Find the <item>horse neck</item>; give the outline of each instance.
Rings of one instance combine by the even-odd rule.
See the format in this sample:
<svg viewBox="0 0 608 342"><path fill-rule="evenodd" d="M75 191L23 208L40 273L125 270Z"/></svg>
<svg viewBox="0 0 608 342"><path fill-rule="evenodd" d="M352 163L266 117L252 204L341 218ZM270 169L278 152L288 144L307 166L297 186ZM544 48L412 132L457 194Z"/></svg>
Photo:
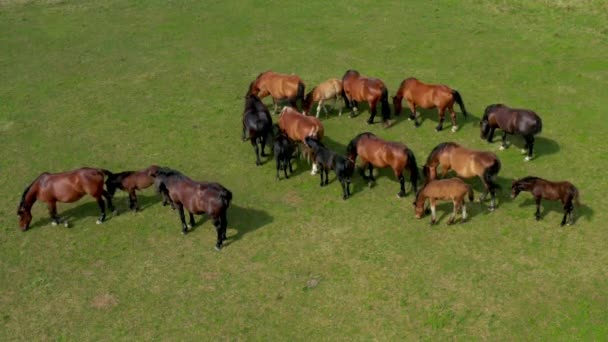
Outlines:
<svg viewBox="0 0 608 342"><path fill-rule="evenodd" d="M20 207L25 209L29 211L32 207L35 202L36 202L38 193L39 191L39 181L37 178L28 188L28 189L24 194L22 200L20 204Z"/></svg>
<svg viewBox="0 0 608 342"><path fill-rule="evenodd" d="M424 205L424 203L426 200L426 196L424 193L425 188L424 187L418 191L415 202L415 204L417 208Z"/></svg>
<svg viewBox="0 0 608 342"><path fill-rule="evenodd" d="M520 191L526 191L531 192L537 184L536 182L532 181L526 181L524 182L520 182L517 184Z"/></svg>

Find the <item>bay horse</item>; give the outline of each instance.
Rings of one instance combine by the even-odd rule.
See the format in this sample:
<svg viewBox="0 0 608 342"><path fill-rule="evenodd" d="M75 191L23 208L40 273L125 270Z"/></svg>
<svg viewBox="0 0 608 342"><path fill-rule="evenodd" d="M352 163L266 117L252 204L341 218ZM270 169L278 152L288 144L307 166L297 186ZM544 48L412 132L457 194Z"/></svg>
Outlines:
<svg viewBox="0 0 608 342"><path fill-rule="evenodd" d="M243 123L243 140L249 139L252 146L253 146L256 157L256 165L258 166L262 164L260 158L259 144L261 148L261 157L266 155L264 150L269 138L272 133L272 119L268 110L259 98L254 95L248 95L245 100L245 106L242 119Z"/></svg>
<svg viewBox="0 0 608 342"><path fill-rule="evenodd" d="M193 214L201 215L206 213L212 220L217 232L217 241L215 247L218 251L221 249L226 238L227 217L226 213L232 198L232 193L220 184L212 182L199 182L195 181L178 171L167 168L159 168L156 173L155 187L159 193L167 196L174 204L177 207L182 225L182 234L187 234L189 227L193 227L195 223ZM189 226L186 223L184 211L184 207L189 213Z"/></svg>
<svg viewBox="0 0 608 342"><path fill-rule="evenodd" d="M369 180L368 185L371 186L375 180L373 176L373 167L384 168L388 167L392 168L395 176L399 179L400 185L400 191L397 197L404 197L406 193L405 188L405 181L403 171L407 168L410 174L410 180L413 192L417 193L417 183L419 176L416 159L412 150L402 143L387 141L380 138L369 132L365 132L358 135L350 141L347 147L348 158L354 163L358 155L361 161L361 167L360 171L363 178ZM365 173L366 166L369 170L370 176L366 178Z"/></svg>
<svg viewBox="0 0 608 342"><path fill-rule="evenodd" d="M272 97L274 105L273 115L277 112L277 106L279 101L283 100L287 100L291 106L297 108L297 101L300 100L302 104L304 102L305 85L300 77L296 75L292 75L277 73L269 70L258 75L255 80L251 82L246 96L251 95L257 96L261 99L269 95Z"/></svg>
<svg viewBox="0 0 608 342"><path fill-rule="evenodd" d="M352 69L345 72L342 81L342 85L343 89L342 93L346 106L353 109L351 117L356 116L358 109L357 101L366 101L369 106L371 114L366 123L372 124L377 113L376 109L378 102L381 102L381 106L383 120L385 127L390 126L390 109L388 101L388 90L385 84L382 80L373 78L362 77L358 71Z"/></svg>
<svg viewBox="0 0 608 342"><path fill-rule="evenodd" d="M500 150L504 150L507 146L507 134L522 135L525 141L525 145L522 153L528 153L524 160L528 161L532 159L534 142L535 140L534 136L542 131L542 119L533 111L525 109L520 109L510 108L503 104L493 104L486 107L482 120L480 121L481 139L487 139L488 143L492 143L495 130L499 127L503 132Z"/></svg>
<svg viewBox="0 0 608 342"><path fill-rule="evenodd" d="M452 178L448 179L434 180L424 185L418 192L414 201L415 213L415 217L418 219L422 218L424 211L424 204L428 198L431 209L431 224L436 224L436 200L453 201L453 211L447 223L449 225L453 223L456 217L458 211L462 210L462 214L461 223L464 223L467 217L466 206L464 200L467 195L470 203L474 201L474 193L471 186L467 184L459 178Z"/></svg>
<svg viewBox="0 0 608 342"><path fill-rule="evenodd" d="M160 166L152 165L145 169L137 171L125 171L118 173L113 173L109 174L105 182L106 188L109 195L112 199L117 189L127 192L129 196L129 208L133 211L139 211L140 209L137 198L136 191L146 189L154 184L154 175ZM116 209L114 213L118 213Z"/></svg>
<svg viewBox="0 0 608 342"><path fill-rule="evenodd" d="M305 144L305 137L314 137L319 141L321 141L324 135L324 128L319 119L311 116L305 116L294 109L290 107L284 107L279 116L278 123L279 128L293 141ZM316 163L313 163L311 174L314 175L317 171Z"/></svg>
<svg viewBox="0 0 608 342"><path fill-rule="evenodd" d="M409 119L414 121L416 127L420 126L416 113L416 106L426 109L438 108L439 117L439 124L435 127L436 131L441 131L443 128L443 124L446 110L449 110L452 121L452 131L455 132L458 128L456 120L456 114L453 108L454 102L459 104L462 114L466 119L467 113L462 98L458 91L444 85L429 84L422 82L415 78L411 77L403 80L393 99L393 103L395 110L395 115L399 115L402 109L402 100L404 97L408 104L411 113Z"/></svg>
<svg viewBox="0 0 608 342"><path fill-rule="evenodd" d="M57 173L51 173L45 172L39 175L23 192L17 212L19 219L19 226L22 231L27 231L32 220L31 209L36 200L46 202L53 226L61 223L61 219L57 214L56 202L69 203L77 201L87 193L97 201L101 214L95 223L100 224L106 219L106 207L103 197L107 200L110 211L114 209L111 199L107 191L104 190L104 176L112 173L108 170L85 167L65 172ZM64 220L64 225L68 227L68 222Z"/></svg>
<svg viewBox="0 0 608 342"><path fill-rule="evenodd" d="M437 178L437 167L441 165L443 178L449 170L454 170L458 176L465 178L479 177L484 185L485 190L480 199L481 203L490 192L491 196L490 212L494 210L496 205L495 190L499 185L494 182L494 178L499 172L501 167L501 163L497 156L491 152L471 150L460 145L454 142L445 142L436 146L429 155L423 169L427 182Z"/></svg>
<svg viewBox="0 0 608 342"><path fill-rule="evenodd" d="M333 109L335 110L336 105L342 96L342 80L331 78L313 88L304 98L303 107L303 114L306 115L311 109L313 102L318 102L316 112L316 116L318 119L322 107L327 117L328 113L326 108L324 105L324 101L333 100ZM339 109L339 116L341 116L343 107L343 103L341 101Z"/></svg>
<svg viewBox="0 0 608 342"><path fill-rule="evenodd" d="M573 210L574 209L573 202L579 205L579 191L572 183L565 181L555 182L532 176L530 176L512 181L512 191L511 198L515 199L521 191L531 192L535 199L536 203L536 209L535 216L536 220L540 220L540 207L541 199L552 200L557 200L561 201L565 212L560 225L564 226L567 222L568 226L574 223ZM569 215L569 220L567 220Z"/></svg>
<svg viewBox="0 0 608 342"><path fill-rule="evenodd" d="M289 178L287 171L288 167L290 173L294 173L293 172L291 161L297 146L295 144L288 136L281 132L275 136L274 141L274 154L276 165L276 179L280 180L279 170L282 169L284 173L285 179Z"/></svg>
<svg viewBox="0 0 608 342"><path fill-rule="evenodd" d="M338 179L341 184L343 193L343 199L346 200L350 195L350 185L355 166L351 160L328 149L320 142L314 138L310 137L305 137L305 143L312 149L315 156L314 162L318 165L321 180L320 185L322 187L328 184L328 174L329 170L334 170ZM325 179L324 181L323 173L325 173Z"/></svg>

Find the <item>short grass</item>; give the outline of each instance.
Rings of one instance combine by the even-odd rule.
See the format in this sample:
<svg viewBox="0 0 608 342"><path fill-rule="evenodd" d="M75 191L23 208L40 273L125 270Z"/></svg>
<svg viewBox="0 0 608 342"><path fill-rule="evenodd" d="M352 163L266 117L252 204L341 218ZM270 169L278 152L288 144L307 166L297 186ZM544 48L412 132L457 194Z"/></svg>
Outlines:
<svg viewBox="0 0 608 342"><path fill-rule="evenodd" d="M608 261L605 201L607 156L605 110L608 91L608 7L604 1L291 1L3 1L0 9L0 340L254 339L261 340L368 339L440 339L545 340L604 339L608 334ZM398 182L385 170L372 190L356 177L353 198L342 202L337 181L322 190L304 162L298 163L296 177L275 182L273 162L255 168L251 146L239 141L243 96L251 79L266 69L299 74L309 86L350 69L385 80L391 91L408 75L458 88L472 114L457 133L435 133L436 113L425 111L423 126L417 129L402 117L391 129L365 125L367 110L355 119L333 115L324 120L328 145L340 151L356 133L370 130L383 137L408 143L421 163L438 142L453 140L471 147L496 151L504 164L499 179L503 188L499 209L491 214L475 203L469 206L472 217L466 225L445 226L450 205L440 205L441 224L429 228L429 218L414 220L411 195L397 200ZM56 172L83 166L98 166L117 171L141 168L153 163L172 166L199 180L217 180L233 191L234 201L229 213L229 245L220 253L213 251L214 229L206 219L186 238L180 234L177 214L161 206L151 188L141 195L144 211L112 217L102 226L94 225L98 207L89 199L59 206L61 214L70 218L72 228L50 227L44 204L35 205L32 230L21 234L14 212L24 187L42 171ZM535 109L544 119L544 129L537 145L537 158L526 164L516 148L498 153L498 143L489 145L480 139L477 124L485 105L498 102ZM545 201L543 221L533 221L534 206L528 193L511 202L508 198L510 179L527 175L570 180L580 188L583 205L575 226L560 229L561 207ZM116 204L126 210L126 197L121 193ZM481 183L473 180L478 196Z"/></svg>

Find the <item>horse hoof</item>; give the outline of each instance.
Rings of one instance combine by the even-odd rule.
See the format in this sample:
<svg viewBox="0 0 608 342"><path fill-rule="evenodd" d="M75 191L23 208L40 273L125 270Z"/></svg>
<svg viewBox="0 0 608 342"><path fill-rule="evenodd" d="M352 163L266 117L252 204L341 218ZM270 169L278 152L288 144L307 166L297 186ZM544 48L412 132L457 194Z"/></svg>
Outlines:
<svg viewBox="0 0 608 342"><path fill-rule="evenodd" d="M401 192L400 191L397 195L398 198L402 198L405 197L405 193Z"/></svg>
<svg viewBox="0 0 608 342"><path fill-rule="evenodd" d="M526 154L528 151L526 149L522 149L520 150L521 154Z"/></svg>
<svg viewBox="0 0 608 342"><path fill-rule="evenodd" d="M69 223L68 222L64 222L64 226L65 228L69 228Z"/></svg>
<svg viewBox="0 0 608 342"><path fill-rule="evenodd" d="M187 235L187 231L182 231L182 235L185 235L183 236Z"/></svg>
<svg viewBox="0 0 608 342"><path fill-rule="evenodd" d="M187 227L188 229L192 229L193 226L190 224L188 224Z"/></svg>
<svg viewBox="0 0 608 342"><path fill-rule="evenodd" d="M525 162L532 160L532 157L528 156L527 155L524 159L524 161L527 161Z"/></svg>
<svg viewBox="0 0 608 342"><path fill-rule="evenodd" d="M505 148L502 144L499 148L499 150L502 150L500 151L505 150Z"/></svg>
<svg viewBox="0 0 608 342"><path fill-rule="evenodd" d="M453 126L451 130L452 132L456 132L458 130L458 126Z"/></svg>
<svg viewBox="0 0 608 342"><path fill-rule="evenodd" d="M96 222L96 224L101 224L104 222L98 219Z"/></svg>
<svg viewBox="0 0 608 342"><path fill-rule="evenodd" d="M119 211L118 210L114 210L112 213L113 215L118 216L119 216ZM135 211L139 210L138 209L137 207Z"/></svg>
<svg viewBox="0 0 608 342"><path fill-rule="evenodd" d="M493 211L495 210L495 207L491 206L487 208L489 209L488 210L492 212Z"/></svg>
<svg viewBox="0 0 608 342"><path fill-rule="evenodd" d="M220 251L221 251L222 246L217 246L217 244L214 248L215 250L219 252Z"/></svg>
<svg viewBox="0 0 608 342"><path fill-rule="evenodd" d="M52 226L56 226L59 224L57 222L53 221L51 222Z"/></svg>

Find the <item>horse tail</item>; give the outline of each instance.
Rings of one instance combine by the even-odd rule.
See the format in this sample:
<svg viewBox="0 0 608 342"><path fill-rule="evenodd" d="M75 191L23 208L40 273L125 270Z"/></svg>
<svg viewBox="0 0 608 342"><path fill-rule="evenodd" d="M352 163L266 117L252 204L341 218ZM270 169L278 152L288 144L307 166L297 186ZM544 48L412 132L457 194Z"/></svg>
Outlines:
<svg viewBox="0 0 608 342"><path fill-rule="evenodd" d="M107 192L112 196L114 195L117 188L120 188L120 180L118 179L118 175L104 169L100 169L100 170L103 174L107 176L107 178L105 182Z"/></svg>
<svg viewBox="0 0 608 342"><path fill-rule="evenodd" d="M419 177L419 172L415 156L412 150L408 148L407 148L405 152L406 152L408 160L407 165L407 167L410 173L410 180L415 194L417 190L417 185Z"/></svg>
<svg viewBox="0 0 608 342"><path fill-rule="evenodd" d="M341 96L343 99L343 101L347 109L350 109L351 107L350 103L346 95L344 84L344 82L342 85Z"/></svg>
<svg viewBox="0 0 608 342"><path fill-rule="evenodd" d="M501 186L497 183L493 182L493 178L497 175L501 168L501 163L500 161L497 157L492 165L491 165L487 168L486 169L483 174L483 178L486 183L494 189L501 189Z"/></svg>
<svg viewBox="0 0 608 342"><path fill-rule="evenodd" d="M314 88L312 88L310 92L305 95L303 102L302 109L305 115L309 111L312 105L313 99L313 94L316 88L315 86Z"/></svg>
<svg viewBox="0 0 608 342"><path fill-rule="evenodd" d="M253 95L253 91L254 85L256 81L255 80L251 82L248 89L247 94L246 92L246 97L249 96Z"/></svg>
<svg viewBox="0 0 608 342"><path fill-rule="evenodd" d="M390 117L390 113L391 115L388 99L388 89L384 86L381 94L382 110L382 112L383 120L386 121L391 118Z"/></svg>
<svg viewBox="0 0 608 342"><path fill-rule="evenodd" d="M452 94L454 98L454 99L458 104L460 107L462 113L465 118L467 117L467 113L462 98L460 94L457 90L452 90Z"/></svg>
<svg viewBox="0 0 608 342"><path fill-rule="evenodd" d="M304 83L301 81L298 82L297 91L297 95L296 100L299 99L300 99L303 108L304 104L305 88L305 87Z"/></svg>
<svg viewBox="0 0 608 342"><path fill-rule="evenodd" d="M424 183L425 185L429 183L430 181L430 167L428 165L424 165L422 169L425 179Z"/></svg>
<svg viewBox="0 0 608 342"><path fill-rule="evenodd" d="M542 120L539 116L538 119L536 123L536 128L534 132L534 134L537 134L542 132Z"/></svg>
<svg viewBox="0 0 608 342"><path fill-rule="evenodd" d="M573 197L573 200L576 205L576 206L580 206L580 197L579 190L573 185L572 185L569 190L571 193Z"/></svg>
<svg viewBox="0 0 608 342"><path fill-rule="evenodd" d="M473 189L471 185L467 185L468 191L468 197L470 203L471 201L471 204L474 200L474 193Z"/></svg>
<svg viewBox="0 0 608 342"><path fill-rule="evenodd" d="M222 191L220 192L220 196L223 204L223 206L226 210L230 204L231 201L233 196L231 191L222 186Z"/></svg>

